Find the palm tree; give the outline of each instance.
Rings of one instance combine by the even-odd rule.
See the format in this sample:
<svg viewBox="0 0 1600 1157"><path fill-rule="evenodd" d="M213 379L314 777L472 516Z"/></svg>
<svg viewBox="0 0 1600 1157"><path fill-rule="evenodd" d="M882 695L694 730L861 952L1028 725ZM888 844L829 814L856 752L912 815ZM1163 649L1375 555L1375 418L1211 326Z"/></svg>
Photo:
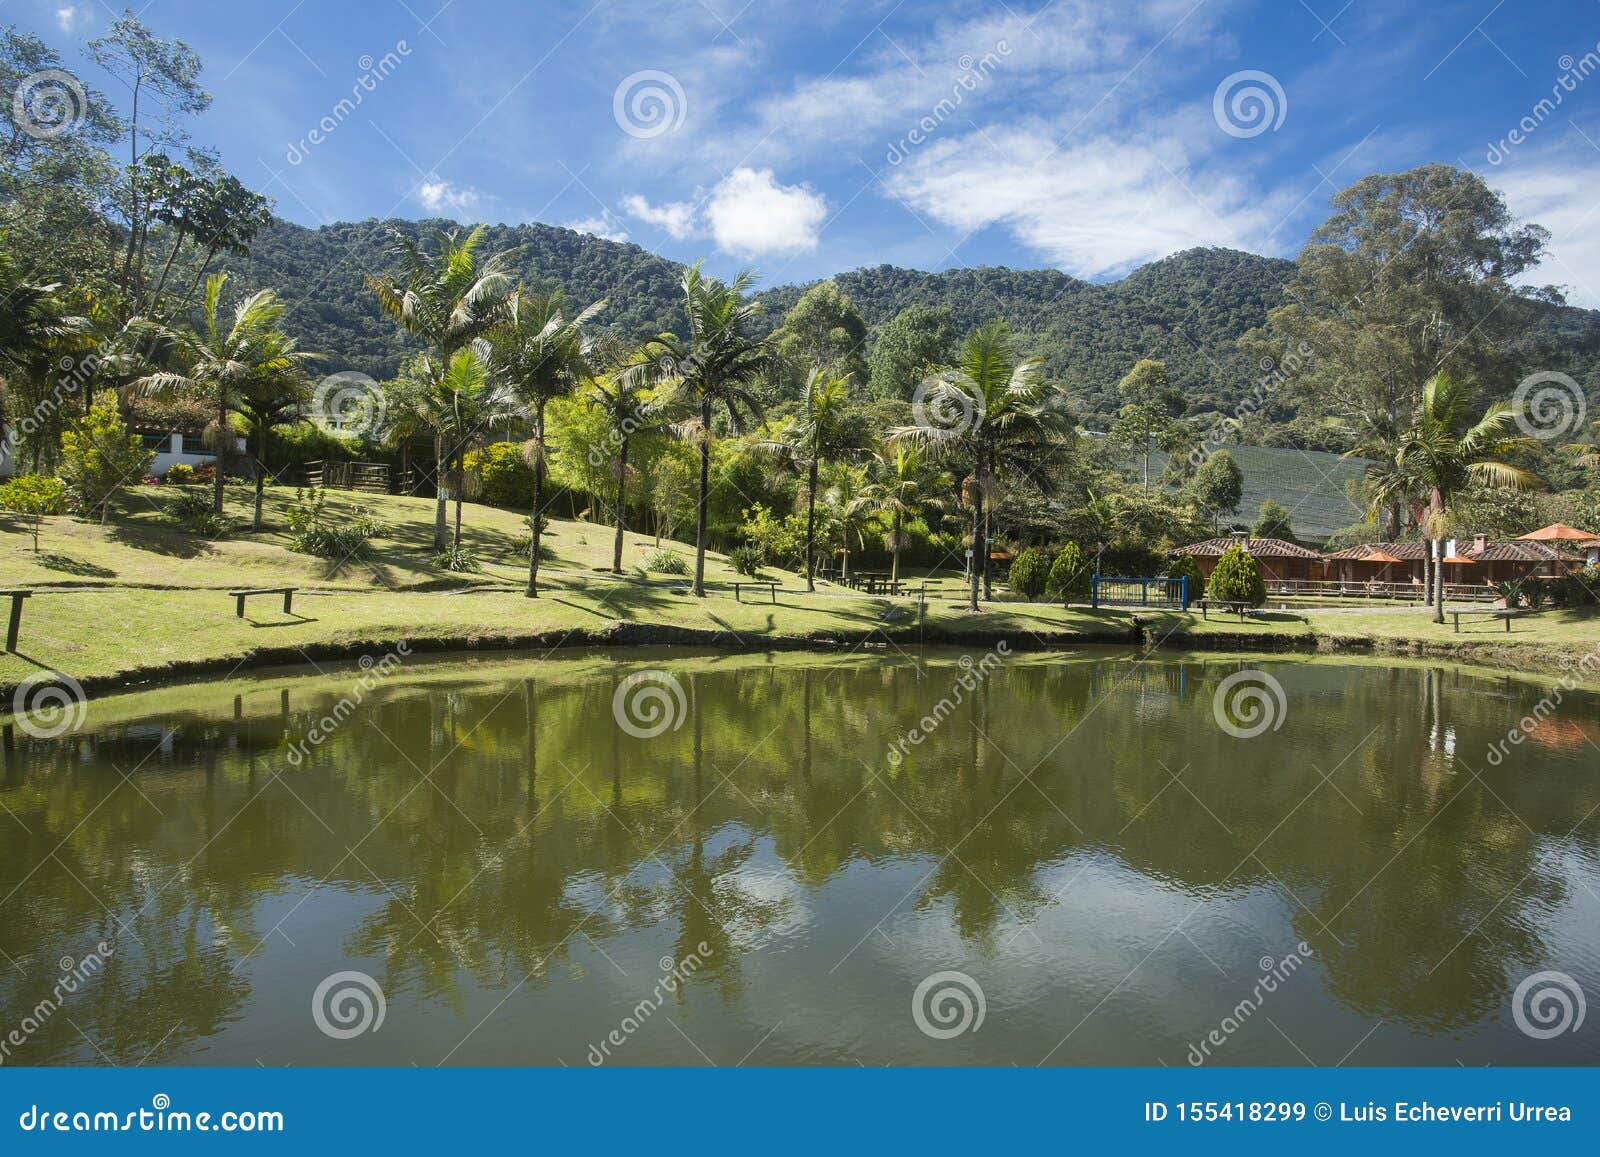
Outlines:
<svg viewBox="0 0 1600 1157"><path fill-rule="evenodd" d="M843 552L841 572L842 581L849 582L849 560L852 540L860 548L864 548L867 533L877 514L874 502L869 490L869 475L866 467L848 463L840 463L834 468L825 497L830 517L840 537Z"/></svg>
<svg viewBox="0 0 1600 1157"><path fill-rule="evenodd" d="M1592 469L1600 466L1600 420L1596 420L1590 427L1592 432L1585 436L1580 441L1559 447L1562 452L1571 455L1578 466Z"/></svg>
<svg viewBox="0 0 1600 1157"><path fill-rule="evenodd" d="M704 571L708 529L709 468L714 416L720 409L736 431L744 418L757 416L761 408L749 386L775 364L775 356L749 331L761 307L743 298L754 279L745 271L726 284L702 274L698 261L682 278L690 337L687 344L666 333L651 343L649 356L692 408L695 416L683 427L699 450L699 471L695 576L692 590L696 598L705 596Z"/></svg>
<svg viewBox="0 0 1600 1157"><path fill-rule="evenodd" d="M132 384L136 390L160 394L184 387L215 393L217 410L213 435L217 454L213 508L220 515L223 509L225 455L231 435L231 414L238 410L250 391L269 379L293 375L317 355L303 352L277 327L286 309L273 290L261 290L237 303L231 322L224 324L221 301L228 274L218 272L207 279L202 306L202 327L197 331L173 328L153 321L141 321L140 327L156 336L183 370L149 373Z"/></svg>
<svg viewBox="0 0 1600 1157"><path fill-rule="evenodd" d="M622 573L626 509L626 491L632 435L655 429L654 400L647 388L649 361L641 356L623 357L613 354L609 359L616 363L610 371L591 379L585 400L606 416L617 451L615 506L615 529L612 572Z"/></svg>
<svg viewBox="0 0 1600 1157"><path fill-rule="evenodd" d="M762 447L779 454L788 462L807 470L807 513L805 547L805 576L808 591L814 591L816 510L819 469L823 462L861 447L863 439L859 426L849 421L850 393L849 375L835 376L819 365L809 371L800 400L800 409L785 425L775 438L764 441Z"/></svg>
<svg viewBox="0 0 1600 1157"><path fill-rule="evenodd" d="M492 351L487 341L480 339L455 352L445 368L424 364L421 381L426 388L418 402L422 418L434 432L441 478L447 480L454 502L453 549L460 549L464 460L468 450L488 440L490 430L518 421L524 413L515 395L495 376ZM431 355L419 360L431 364Z"/></svg>
<svg viewBox="0 0 1600 1157"><path fill-rule="evenodd" d="M59 295L60 283L34 283L22 279L9 255L0 249L0 379L15 375L25 383L43 382L58 370L60 355L92 348L96 343L95 323L91 318L75 314ZM12 433L4 393L0 391L0 451L4 450ZM40 468L42 444L35 440L31 449L35 471Z"/></svg>
<svg viewBox="0 0 1600 1157"><path fill-rule="evenodd" d="M269 433L274 429L294 424L303 417L310 390L304 375L294 370L286 373L275 373L247 386L242 392L237 409L247 424L247 431L256 436L255 491L252 530L258 533L263 529L264 486L267 474L267 451Z"/></svg>
<svg viewBox="0 0 1600 1157"><path fill-rule="evenodd" d="M1454 501L1472 482L1495 488L1526 489L1540 484L1535 474L1495 458L1519 442L1505 434L1516 418L1516 408L1506 402L1493 403L1476 423L1465 429L1471 392L1464 382L1441 371L1425 382L1414 424L1404 435L1395 464L1415 478L1428 496L1430 515L1426 533L1431 543L1433 622L1443 624L1443 572L1439 547Z"/></svg>
<svg viewBox="0 0 1600 1157"><path fill-rule="evenodd" d="M400 263L399 273L366 280L384 312L393 317L403 330L420 338L434 356L424 364L432 372L443 374L452 364L454 354L502 323L513 284L507 267L516 250L505 250L481 260L476 252L487 232L481 225L463 237L458 230L435 232L433 253L427 251L411 238L397 231L394 236ZM435 548L444 548L446 536L446 499L442 477L436 489Z"/></svg>
<svg viewBox="0 0 1600 1157"><path fill-rule="evenodd" d="M520 289L509 300L505 321L490 334L496 367L531 418L532 435L524 449L533 471L530 557L525 596L536 599L542 516L542 482L546 464L545 411L549 402L570 393L587 374L584 326L607 305L603 299L569 318L565 314L566 302L559 290L546 294L533 294Z"/></svg>
<svg viewBox="0 0 1600 1157"><path fill-rule="evenodd" d="M1071 426L1057 390L1044 382L1042 359L1016 359L1006 323L998 321L980 326L966 338L955 368L942 372L922 399L916 424L891 430L891 445L908 445L925 450L932 459L961 462L970 470L974 564L971 571L969 609L978 610L980 571L985 599L992 595L988 561L989 516L984 500L997 496L999 480L1014 471L1028 472L1047 493L1052 483L1048 473L1034 469L1070 434Z"/></svg>
<svg viewBox="0 0 1600 1157"><path fill-rule="evenodd" d="M901 552L910 542L909 526L926 514L943 515L944 503L932 493L934 489L922 453L908 444L885 448L874 456L875 479L865 488L864 495L874 513L887 520L888 528L884 535L884 545L892 554L891 582L898 581Z"/></svg>

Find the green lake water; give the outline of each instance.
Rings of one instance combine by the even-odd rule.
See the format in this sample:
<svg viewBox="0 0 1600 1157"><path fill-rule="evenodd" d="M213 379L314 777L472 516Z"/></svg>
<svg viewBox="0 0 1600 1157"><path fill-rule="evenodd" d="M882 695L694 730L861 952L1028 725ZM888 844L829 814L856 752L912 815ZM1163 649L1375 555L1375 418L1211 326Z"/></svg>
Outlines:
<svg viewBox="0 0 1600 1157"><path fill-rule="evenodd" d="M1600 1011L1577 1023L1577 1004L1600 996L1600 695L1440 668L1295 660L1146 661L1118 652L1063 656L699 656L658 651L572 659L402 663L175 688L90 702L78 729L46 738L24 718L5 726L0 806L0 1036L5 1064L1162 1064L1584 1064L1600 1062Z"/></svg>

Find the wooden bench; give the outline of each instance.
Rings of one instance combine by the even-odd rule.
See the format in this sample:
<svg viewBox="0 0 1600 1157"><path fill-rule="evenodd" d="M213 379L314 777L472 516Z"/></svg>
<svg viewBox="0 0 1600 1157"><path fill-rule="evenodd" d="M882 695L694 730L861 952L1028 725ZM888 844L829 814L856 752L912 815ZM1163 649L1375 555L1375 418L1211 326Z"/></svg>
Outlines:
<svg viewBox="0 0 1600 1157"><path fill-rule="evenodd" d="M292 598L298 587L289 586L285 587L231 589L227 593L236 600L236 612L238 617L243 618L245 611L245 602L248 597L256 595L281 594L283 599L283 611L286 615L292 612Z"/></svg>
<svg viewBox="0 0 1600 1157"><path fill-rule="evenodd" d="M1496 608L1485 610L1454 610L1450 612L1453 619L1454 633L1460 633L1460 619L1462 615L1472 615L1498 617L1504 620L1506 633L1511 633L1511 620L1521 616L1523 612L1518 609L1506 609Z"/></svg>
<svg viewBox="0 0 1600 1157"><path fill-rule="evenodd" d="M779 585L776 581L757 580L759 581L750 581L734 582L732 585L736 601L742 601L741 592L743 588L764 588L768 589L771 602L776 605L776 591Z"/></svg>
<svg viewBox="0 0 1600 1157"><path fill-rule="evenodd" d="M21 588L0 589L0 596L11 596L11 605L6 637L5 651L16 653L21 621L23 601L34 593L31 589Z"/></svg>
<svg viewBox="0 0 1600 1157"><path fill-rule="evenodd" d="M1193 600L1192 605L1201 608L1203 620L1208 618L1208 609L1213 606L1236 613L1241 621L1254 609L1251 603L1244 601L1204 599Z"/></svg>

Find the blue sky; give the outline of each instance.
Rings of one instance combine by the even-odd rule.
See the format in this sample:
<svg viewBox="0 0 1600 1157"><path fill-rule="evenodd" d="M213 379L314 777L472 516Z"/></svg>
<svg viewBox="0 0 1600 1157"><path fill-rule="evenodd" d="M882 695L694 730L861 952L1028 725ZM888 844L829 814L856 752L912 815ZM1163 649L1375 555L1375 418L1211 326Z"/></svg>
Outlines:
<svg viewBox="0 0 1600 1157"><path fill-rule="evenodd" d="M1565 285L1574 303L1600 304L1600 4L1589 0L1079 0L927 3L916 0L582 0L567 3L455 0L151 1L139 11L159 35L184 38L202 55L215 104L192 128L244 181L274 197L281 215L305 224L388 216L552 223L628 240L680 261L704 256L717 272L752 266L772 285L884 262L924 269L984 264L1055 268L1100 281L1190 245L1220 244L1291 257L1326 213L1328 195L1367 173L1440 160L1474 168L1505 193L1514 211L1551 229L1553 254L1539 280ZM59 44L77 68L79 42L103 31L113 11L96 0L5 0L0 16Z"/></svg>

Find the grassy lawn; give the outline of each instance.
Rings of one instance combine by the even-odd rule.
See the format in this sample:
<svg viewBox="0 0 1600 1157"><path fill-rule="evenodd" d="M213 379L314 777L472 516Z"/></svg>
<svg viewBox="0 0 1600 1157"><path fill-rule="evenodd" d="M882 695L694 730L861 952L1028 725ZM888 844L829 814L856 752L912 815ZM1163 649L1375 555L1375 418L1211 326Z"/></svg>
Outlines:
<svg viewBox="0 0 1600 1157"><path fill-rule="evenodd" d="M648 535L625 536L625 578L610 576L611 528L556 518L545 537L555 556L541 568L544 596L532 601L521 596L525 564L510 548L524 520L517 513L471 504L464 508L464 538L486 565L477 575L453 575L431 567L432 500L363 495L362 501L387 527L367 560L338 567L288 550L283 517L294 492L270 487L265 532L248 535L249 494L229 491L230 537L213 543L177 530L168 512L174 496L166 487L134 491L105 527L64 517L46 520L37 556L21 528L0 520L0 585L42 588L26 605L19 654L0 655L0 690L43 670L61 671L99 691L159 678L228 671L247 664L319 662L408 643L417 650L654 643L715 643L754 650L806 643L852 645L868 641L986 642L1004 636L1035 648L1132 641L1136 624L1128 613L1009 602L994 602L975 615L961 606L959 576L943 575L922 616L914 600L874 598L825 584L808 596L799 575L772 569L766 576L782 584L775 606L750 593L736 602L729 584L740 578L722 555L708 555L708 599L689 597L687 579L646 573L642 565L658 546ZM1557 610L1517 620L1509 636L1500 622L1484 616L1464 617L1461 635L1432 623L1425 608L1270 609L1251 619L1156 612L1139 615L1149 642L1176 648L1233 649L1338 646L1435 656L1494 666L1553 671L1600 648L1600 614ZM226 587L300 585L291 616L270 596L251 600L241 620ZM689 562L692 547L666 542ZM340 495L329 502L349 506L354 498Z"/></svg>

